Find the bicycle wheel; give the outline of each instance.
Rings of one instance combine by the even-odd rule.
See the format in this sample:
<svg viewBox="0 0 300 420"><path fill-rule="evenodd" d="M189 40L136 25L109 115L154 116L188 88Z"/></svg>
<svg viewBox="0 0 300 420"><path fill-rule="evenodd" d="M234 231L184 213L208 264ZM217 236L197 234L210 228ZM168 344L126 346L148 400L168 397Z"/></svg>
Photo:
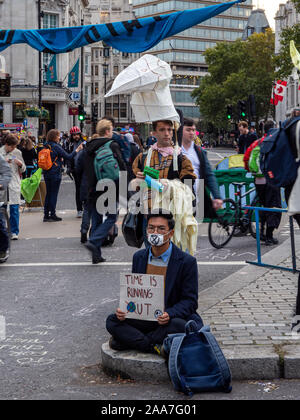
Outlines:
<svg viewBox="0 0 300 420"><path fill-rule="evenodd" d="M231 199L225 199L223 202L223 208L217 212L218 219L210 221L208 231L209 240L212 246L218 249L223 248L230 241L234 234L237 223L237 204Z"/></svg>

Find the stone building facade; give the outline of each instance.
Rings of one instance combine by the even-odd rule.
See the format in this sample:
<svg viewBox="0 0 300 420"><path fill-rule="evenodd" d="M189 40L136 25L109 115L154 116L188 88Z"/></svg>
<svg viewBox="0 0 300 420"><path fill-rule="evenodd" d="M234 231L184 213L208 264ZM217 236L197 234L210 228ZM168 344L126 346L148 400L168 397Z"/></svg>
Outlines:
<svg viewBox="0 0 300 420"><path fill-rule="evenodd" d="M294 70L287 80L288 83L286 93L283 102L280 102L276 107L276 122L283 121L290 116L293 109L300 106L299 76L299 73L295 67ZM275 33L276 37L275 46L275 53L280 53L280 36L283 29L300 23L300 14L297 13L293 4L290 0L285 4L280 4L278 12L276 13L275 22Z"/></svg>
<svg viewBox="0 0 300 420"><path fill-rule="evenodd" d="M0 128L5 124L21 124L24 118L22 111L25 107L38 104L39 95L38 91L39 79L39 55L38 51L25 44L17 44L8 48L1 53L6 62L6 71L11 77L11 97L0 97ZM47 125L46 129L55 127L62 131L67 131L74 124L73 117L69 116L69 106L74 105L69 101L70 91L67 87L67 76L80 54L80 50L76 50L71 53L57 55L57 70L58 80L51 85L47 85L45 67L51 59L51 54L42 54L43 83L42 88L42 104L50 113L50 121ZM89 4L89 0L40 0L42 14L41 23L41 28L50 28L66 26L79 26L84 16L84 12ZM0 29L38 29L38 0L0 0ZM32 127L32 134L37 134L36 127ZM88 46L85 61L88 61L89 53ZM84 66L88 77L89 73L88 66ZM88 104L91 98L85 98Z"/></svg>

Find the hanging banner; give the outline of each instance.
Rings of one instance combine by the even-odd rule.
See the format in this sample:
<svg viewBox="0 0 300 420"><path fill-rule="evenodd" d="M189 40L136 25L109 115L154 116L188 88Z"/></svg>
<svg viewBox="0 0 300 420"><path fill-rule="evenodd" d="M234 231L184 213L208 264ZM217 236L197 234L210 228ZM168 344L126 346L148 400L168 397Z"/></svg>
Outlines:
<svg viewBox="0 0 300 420"><path fill-rule="evenodd" d="M49 63L46 75L47 84L50 84L56 81L57 81L57 70L56 55L54 55Z"/></svg>
<svg viewBox="0 0 300 420"><path fill-rule="evenodd" d="M72 69L69 73L68 78L68 87L70 88L74 88L78 87L79 79L79 58L76 63Z"/></svg>
<svg viewBox="0 0 300 420"><path fill-rule="evenodd" d="M33 48L45 53L58 54L72 51L77 48L103 40L105 43L122 52L135 53L146 51L157 45L160 41L183 31L215 16L223 13L232 6L247 1L245 0L237 0L228 2L191 10L185 10L169 14L119 22L95 25L90 25L74 27L33 30L0 30L0 51L4 50L11 45L23 43L29 44Z"/></svg>

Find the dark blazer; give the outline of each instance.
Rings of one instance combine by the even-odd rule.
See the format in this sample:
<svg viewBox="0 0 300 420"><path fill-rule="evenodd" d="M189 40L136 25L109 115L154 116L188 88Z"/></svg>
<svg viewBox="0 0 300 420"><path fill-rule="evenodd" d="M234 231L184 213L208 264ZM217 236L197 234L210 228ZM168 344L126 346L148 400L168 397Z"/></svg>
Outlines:
<svg viewBox="0 0 300 420"><path fill-rule="evenodd" d="M165 286L165 311L169 314L170 318L180 318L188 321L192 319L198 323L199 329L203 324L202 319L196 311L198 307L198 269L196 259L188 254L182 251L177 247L173 243L173 247L167 270ZM146 274L149 252L146 248L135 253L133 257L132 273Z"/></svg>

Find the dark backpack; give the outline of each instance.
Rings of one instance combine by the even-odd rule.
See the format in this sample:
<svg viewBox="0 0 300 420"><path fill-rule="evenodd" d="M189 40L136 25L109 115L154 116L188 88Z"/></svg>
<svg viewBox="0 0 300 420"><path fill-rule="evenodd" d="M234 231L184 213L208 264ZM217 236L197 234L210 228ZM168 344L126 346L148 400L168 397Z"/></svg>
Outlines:
<svg viewBox="0 0 300 420"><path fill-rule="evenodd" d="M300 119L300 117L294 119L284 127L281 123L279 129L273 129L268 132L268 136L264 139L260 149L260 165L261 171L267 179L267 183L275 187L285 187L294 182L297 177L298 166L292 153L289 141L287 130Z"/></svg>
<svg viewBox="0 0 300 420"><path fill-rule="evenodd" d="M179 334L171 334L166 337L163 343L165 352L169 355L168 366L169 374L175 389L188 395L193 395L193 392L209 392L216 391L231 392L231 372L225 357L209 327L205 326L198 330L196 322L192 320L188 322L185 327L186 332Z"/></svg>
<svg viewBox="0 0 300 420"><path fill-rule="evenodd" d="M131 150L130 143L126 138L125 136L122 136L115 133L113 133L113 135L112 140L116 141L119 145L123 159L126 163L129 163L131 154Z"/></svg>

